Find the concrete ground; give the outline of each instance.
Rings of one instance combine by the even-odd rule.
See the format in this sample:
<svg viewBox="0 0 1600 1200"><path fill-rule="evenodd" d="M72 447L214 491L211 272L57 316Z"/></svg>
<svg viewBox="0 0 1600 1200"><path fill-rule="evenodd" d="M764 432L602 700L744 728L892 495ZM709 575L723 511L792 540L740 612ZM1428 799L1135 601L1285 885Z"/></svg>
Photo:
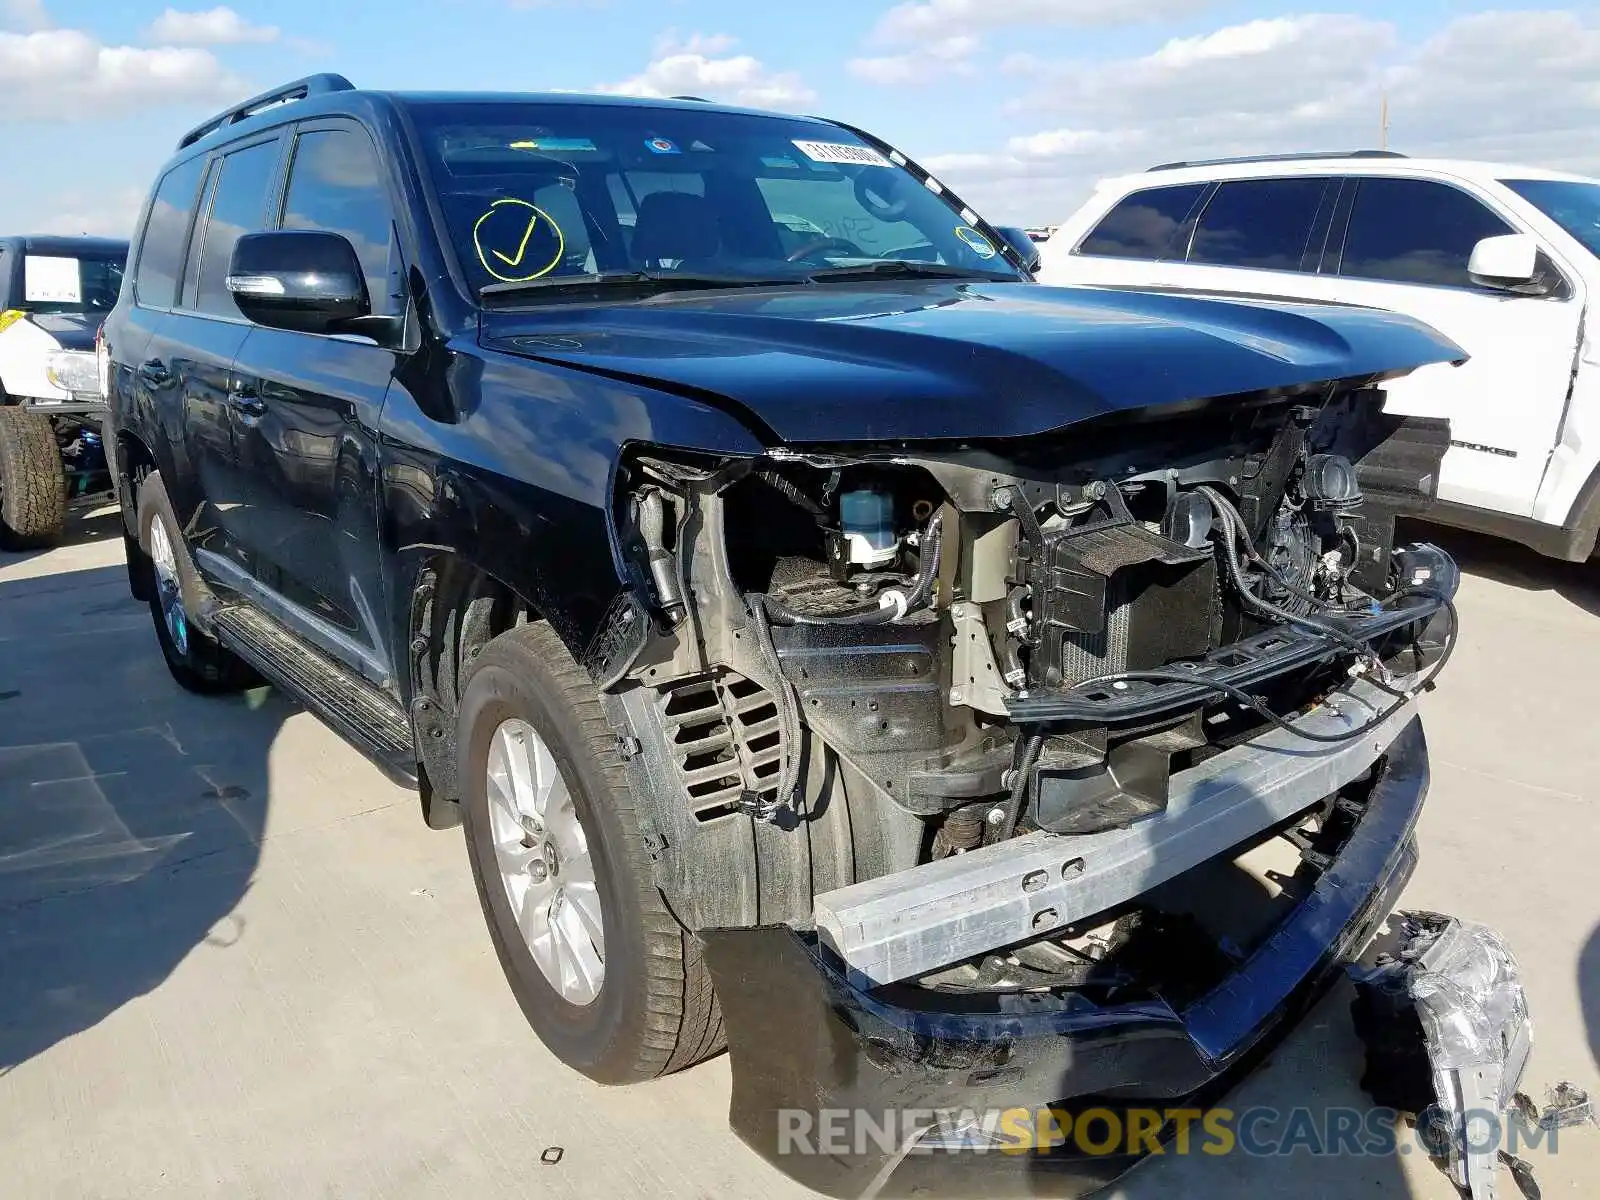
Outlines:
<svg viewBox="0 0 1600 1200"><path fill-rule="evenodd" d="M559 1067L532 1036L503 983L479 915L458 834L426 831L413 796L394 787L310 716L271 693L211 701L181 693L164 671L145 609L128 598L114 515L77 521L68 546L32 557L0 555L0 1194L21 1199L158 1196L277 1197L799 1196L725 1129L730 1075L725 1056L655 1085L606 1091ZM1487 921L1505 932L1523 961L1536 1020L1536 1049L1523 1086L1538 1100L1559 1079L1595 1089L1600 1048L1600 889L1594 887L1600 752L1592 715L1600 658L1600 568L1562 565L1480 539L1439 533L1469 571L1461 599L1464 640L1439 692L1426 701L1435 776L1421 834L1423 860L1405 902ZM1287 1158L1168 1157L1128 1176L1122 1196L1451 1197L1445 1178L1418 1155L1362 1158L1299 1154ZM1360 1107L1359 1053L1337 990L1227 1103ZM1544 1196L1600 1195L1600 1130L1565 1130L1556 1155L1531 1154Z"/></svg>

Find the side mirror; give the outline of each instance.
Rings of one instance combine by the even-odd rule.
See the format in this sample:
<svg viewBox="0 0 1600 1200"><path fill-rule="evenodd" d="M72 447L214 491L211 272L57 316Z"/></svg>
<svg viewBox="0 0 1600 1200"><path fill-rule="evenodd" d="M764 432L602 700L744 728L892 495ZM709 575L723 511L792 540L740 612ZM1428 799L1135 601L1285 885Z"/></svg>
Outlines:
<svg viewBox="0 0 1600 1200"><path fill-rule="evenodd" d="M1016 251L1021 258L1026 269L1031 273L1036 273L1041 265L1041 254L1036 243L1026 231L1020 228L995 226L996 231L1001 235L1010 247Z"/></svg>
<svg viewBox="0 0 1600 1200"><path fill-rule="evenodd" d="M250 321L264 326L308 333L342 332L341 328L371 313L363 269L353 246L343 235L317 230L281 230L245 234L235 245L225 285L241 311Z"/></svg>
<svg viewBox="0 0 1600 1200"><path fill-rule="evenodd" d="M1468 273L1473 282L1486 287L1532 294L1544 294L1549 291L1545 278L1545 271L1538 240L1529 234L1508 234L1484 238L1475 244L1469 259Z"/></svg>

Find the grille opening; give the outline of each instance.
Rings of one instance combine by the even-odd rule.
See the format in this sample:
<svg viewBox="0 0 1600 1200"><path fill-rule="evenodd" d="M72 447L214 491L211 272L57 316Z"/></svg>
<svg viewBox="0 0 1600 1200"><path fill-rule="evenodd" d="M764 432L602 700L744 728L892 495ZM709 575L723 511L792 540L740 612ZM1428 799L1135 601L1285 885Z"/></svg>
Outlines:
<svg viewBox="0 0 1600 1200"><path fill-rule="evenodd" d="M777 713L775 704L769 702L740 715L740 719L745 726L754 726L775 718Z"/></svg>
<svg viewBox="0 0 1600 1200"><path fill-rule="evenodd" d="M743 801L752 795L765 805L775 800L782 755L782 739L776 703L762 686L742 676L729 672L678 686L660 697L673 757L690 811L697 823L704 824L744 813Z"/></svg>
<svg viewBox="0 0 1600 1200"><path fill-rule="evenodd" d="M704 824L727 817L737 815L740 811L737 800L722 803L698 810L694 814L695 820L699 823Z"/></svg>
<svg viewBox="0 0 1600 1200"><path fill-rule="evenodd" d="M668 717L680 717L693 713L709 709L718 709L718 698L714 685L708 681L677 688L668 694L664 711Z"/></svg>
<svg viewBox="0 0 1600 1200"><path fill-rule="evenodd" d="M736 773L738 767L737 756L726 748L714 750L697 752L686 755L682 765L685 772L695 772L718 765L726 765Z"/></svg>

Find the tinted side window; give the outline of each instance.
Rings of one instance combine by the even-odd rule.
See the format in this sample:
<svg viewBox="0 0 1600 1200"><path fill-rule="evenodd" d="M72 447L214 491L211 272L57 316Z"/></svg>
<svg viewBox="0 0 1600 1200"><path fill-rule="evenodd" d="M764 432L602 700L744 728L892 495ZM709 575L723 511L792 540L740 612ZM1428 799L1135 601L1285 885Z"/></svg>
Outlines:
<svg viewBox="0 0 1600 1200"><path fill-rule="evenodd" d="M196 302L198 311L234 317L242 316L225 285L234 246L241 234L264 229L266 208L278 160L278 143L274 140L228 154L219 165L220 173L202 243L202 256Z"/></svg>
<svg viewBox="0 0 1600 1200"><path fill-rule="evenodd" d="M297 140L282 223L284 229L316 229L339 233L351 241L362 263L373 313L386 315L393 312L390 281L390 260L393 224L390 198L373 145L366 134L345 128L304 132Z"/></svg>
<svg viewBox="0 0 1600 1200"><path fill-rule="evenodd" d="M205 233L205 220L195 221L189 240L177 305L181 309L191 309L195 307L202 252L202 244ZM220 169L220 162L216 168L210 171L202 185L198 211L203 214L210 210Z"/></svg>
<svg viewBox="0 0 1600 1200"><path fill-rule="evenodd" d="M1079 254L1152 260L1182 255L1182 247L1173 248L1174 236L1185 223L1208 186L1201 183L1140 190L1126 196L1105 216L1084 240L1078 250Z"/></svg>
<svg viewBox="0 0 1600 1200"><path fill-rule="evenodd" d="M1299 271L1307 248L1327 180L1311 177L1297 178L1237 180L1223 183L1200 217L1189 256L1189 262L1251 268Z"/></svg>
<svg viewBox="0 0 1600 1200"><path fill-rule="evenodd" d="M1471 287L1467 266L1473 246L1482 238L1515 232L1511 226L1466 192L1445 184L1419 179L1367 178L1359 181L1351 214L1340 271L1342 276L1411 283Z"/></svg>
<svg viewBox="0 0 1600 1200"><path fill-rule="evenodd" d="M177 165L163 178L158 186L141 240L135 283L135 297L139 303L165 307L173 304L201 176L206 164L202 156Z"/></svg>

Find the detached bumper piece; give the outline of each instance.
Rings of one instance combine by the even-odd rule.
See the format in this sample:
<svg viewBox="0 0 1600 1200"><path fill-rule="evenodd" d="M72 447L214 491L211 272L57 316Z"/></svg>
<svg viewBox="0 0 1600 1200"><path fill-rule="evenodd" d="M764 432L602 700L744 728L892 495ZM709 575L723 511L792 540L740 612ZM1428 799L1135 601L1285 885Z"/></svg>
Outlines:
<svg viewBox="0 0 1600 1200"><path fill-rule="evenodd" d="M1489 1113L1497 1119L1509 1108L1531 1049L1532 1026L1518 964L1503 939L1491 929L1433 913L1400 913L1391 924L1399 944L1379 957L1375 966L1350 972L1358 990L1352 1013L1368 1052L1368 1070L1362 1084L1380 1104L1421 1116L1453 1182L1474 1200L1496 1200L1496 1148L1475 1143L1468 1122Z"/></svg>
<svg viewBox="0 0 1600 1200"><path fill-rule="evenodd" d="M1068 1155L1001 1154L977 1123L955 1115L1051 1105L1200 1106L1211 1101L1247 1071L1259 1052L1299 1016L1385 919L1416 864L1413 832L1428 786L1426 745L1420 720L1411 718L1389 743L1359 819L1328 867L1268 936L1197 999L1176 1006L1156 997L1103 1006L1072 990L954 995L910 985L872 983L813 938L785 927L707 931L706 952L725 1016L733 1078L730 1124L743 1140L784 1173L829 1196L999 1194L1007 1190L1077 1196L1096 1190L1140 1160L1142 1154ZM945 1112L899 1140L847 1137L850 1147L797 1148L793 1131L837 1128L841 1116L904 1128L917 1113ZM1376 734L1363 739L1371 762Z"/></svg>

